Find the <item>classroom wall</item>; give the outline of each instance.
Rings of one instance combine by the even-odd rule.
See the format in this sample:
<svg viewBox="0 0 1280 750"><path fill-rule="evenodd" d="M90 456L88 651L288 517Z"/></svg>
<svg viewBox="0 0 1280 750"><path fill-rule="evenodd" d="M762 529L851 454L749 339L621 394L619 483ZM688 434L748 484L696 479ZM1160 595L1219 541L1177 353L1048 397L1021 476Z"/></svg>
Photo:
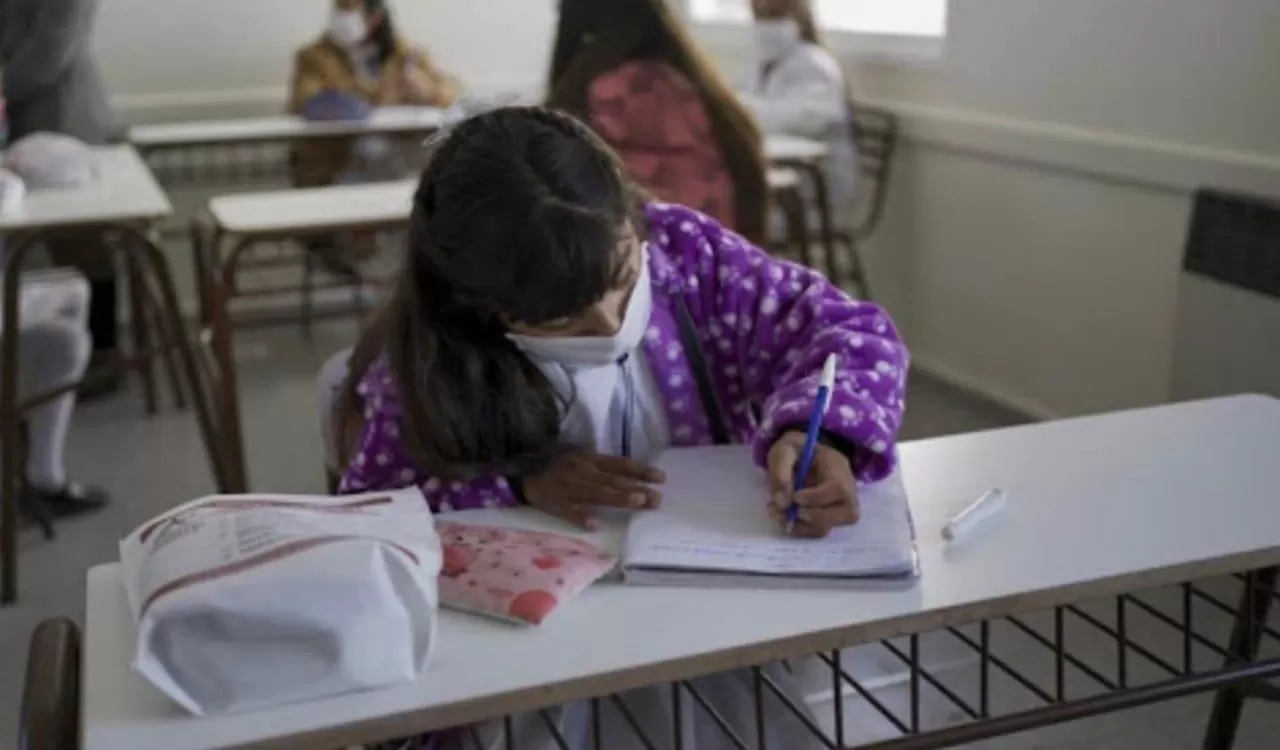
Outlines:
<svg viewBox="0 0 1280 750"><path fill-rule="evenodd" d="M95 41L101 67L124 117L131 122L206 113L279 110L283 105L293 52L321 35L332 3L328 0L131 0L101 3ZM406 36L425 45L444 67L458 74L472 86L537 85L544 75L557 0L391 0L396 19Z"/></svg>
<svg viewBox="0 0 1280 750"><path fill-rule="evenodd" d="M1280 5L1272 0L1074 0L954 0L945 58L932 64L864 71L866 94L889 102L904 115L912 143L903 158L892 200L910 218L899 223L892 250L904 256L894 268L907 301L902 313L918 365L1042 416L1070 415L1162 401L1168 392L1177 280L1192 189L1207 184L1280 194L1280 94L1275 85L1280 69Z"/></svg>
<svg viewBox="0 0 1280 750"><path fill-rule="evenodd" d="M941 59L857 66L858 93L901 112L907 136L883 230L868 249L877 297L886 302L908 336L917 365L1031 413L1054 417L1157 402L1167 397L1177 279L1191 190L1203 184L1280 193L1280 97L1273 82L1280 71L1280 5L1273 0L1074 0L952 0L947 48ZM222 0L133 0L102 5L97 38L102 63L122 111L131 120L273 111L281 105L291 50L322 28L327 0ZM538 87L545 72L555 0L402 0L395 4L404 30L430 47L442 64L479 88ZM747 60L748 36L721 29L699 33L721 63L732 72ZM144 28L188 29L179 35L142 32Z"/></svg>

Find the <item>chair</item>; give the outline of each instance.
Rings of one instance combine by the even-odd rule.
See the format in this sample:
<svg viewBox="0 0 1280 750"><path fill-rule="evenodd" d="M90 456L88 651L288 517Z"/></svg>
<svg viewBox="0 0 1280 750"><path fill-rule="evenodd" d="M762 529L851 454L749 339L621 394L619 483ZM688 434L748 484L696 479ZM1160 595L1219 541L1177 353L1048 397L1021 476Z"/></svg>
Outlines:
<svg viewBox="0 0 1280 750"><path fill-rule="evenodd" d="M797 248L802 263L806 266L813 267L812 249L808 224L808 214L803 187L803 178L797 170L789 167L772 167L767 172L767 185L772 199L782 214L785 225L785 237L781 249Z"/></svg>
<svg viewBox="0 0 1280 750"><path fill-rule="evenodd" d="M28 651L28 659L22 701L17 746L18 750L76 750L79 746L80 663L81 633L75 623L65 617L43 620L33 632Z"/></svg>
<svg viewBox="0 0 1280 750"><path fill-rule="evenodd" d="M867 196L859 216L850 230L835 231L833 238L836 243L845 246L851 269L851 279L861 298L871 299L871 291L864 264L858 249L859 244L869 238L877 228L883 215L899 137L899 120L895 114L885 109L858 104L851 104L854 113L851 122L851 136L856 146L860 176L866 180L860 185L869 185L870 192L862 193Z"/></svg>
<svg viewBox="0 0 1280 750"><path fill-rule="evenodd" d="M341 472L340 459L341 448L336 436L336 406L345 386L348 375L348 366L352 350L348 348L333 354L323 365L317 377L317 403L324 454L324 465L328 489L331 494L336 493Z"/></svg>

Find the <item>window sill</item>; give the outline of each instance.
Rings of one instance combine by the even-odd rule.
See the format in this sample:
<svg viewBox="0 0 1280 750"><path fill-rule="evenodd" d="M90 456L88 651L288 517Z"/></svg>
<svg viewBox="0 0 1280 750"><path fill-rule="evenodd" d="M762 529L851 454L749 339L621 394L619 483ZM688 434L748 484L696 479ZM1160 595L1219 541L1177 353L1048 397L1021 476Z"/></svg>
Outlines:
<svg viewBox="0 0 1280 750"><path fill-rule="evenodd" d="M844 31L827 31L825 35L828 43L840 59L851 64L872 64L909 67L928 67L942 60L945 55L945 37L920 35L871 33ZM695 22L693 26L696 38L714 48L730 49L736 52L749 54L753 41L749 28L745 24L730 22Z"/></svg>
<svg viewBox="0 0 1280 750"><path fill-rule="evenodd" d="M857 62L892 64L907 66L926 66L944 60L946 40L943 36L906 35L856 32L828 32L828 41L840 58Z"/></svg>

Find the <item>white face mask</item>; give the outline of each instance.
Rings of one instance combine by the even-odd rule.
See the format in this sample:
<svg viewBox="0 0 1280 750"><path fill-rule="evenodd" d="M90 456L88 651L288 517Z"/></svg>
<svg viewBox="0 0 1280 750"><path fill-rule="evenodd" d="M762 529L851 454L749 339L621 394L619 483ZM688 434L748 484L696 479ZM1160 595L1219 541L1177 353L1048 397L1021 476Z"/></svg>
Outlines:
<svg viewBox="0 0 1280 750"><path fill-rule="evenodd" d="M508 334L509 339L527 354L536 359L555 364L571 370L615 365L623 356L631 353L639 344L648 327L652 306L652 291L647 246L642 254L640 270L626 307L622 323L617 333L611 336L589 337L546 337Z"/></svg>
<svg viewBox="0 0 1280 750"><path fill-rule="evenodd" d="M369 33L362 13L358 11L334 11L329 22L328 35L331 40L342 47L353 47L361 43Z"/></svg>
<svg viewBox="0 0 1280 750"><path fill-rule="evenodd" d="M613 336L591 337L534 337L508 333L509 338L534 361L555 388L566 400L568 408L562 418L561 439L570 444L592 446L599 452L626 455L635 450L646 457L652 445L641 439L646 432L637 426L642 422L649 423L651 415L638 415L632 369L629 373L625 369L635 365L622 363L640 344L648 328L652 309L652 289L647 246L643 252L641 268L626 307L620 329ZM621 413L631 414L633 418L618 418ZM631 439L637 440L639 445L629 445Z"/></svg>
<svg viewBox="0 0 1280 750"><path fill-rule="evenodd" d="M754 25L757 51L762 60L769 61L779 60L787 56L801 44L800 28L798 22L793 19L758 20Z"/></svg>

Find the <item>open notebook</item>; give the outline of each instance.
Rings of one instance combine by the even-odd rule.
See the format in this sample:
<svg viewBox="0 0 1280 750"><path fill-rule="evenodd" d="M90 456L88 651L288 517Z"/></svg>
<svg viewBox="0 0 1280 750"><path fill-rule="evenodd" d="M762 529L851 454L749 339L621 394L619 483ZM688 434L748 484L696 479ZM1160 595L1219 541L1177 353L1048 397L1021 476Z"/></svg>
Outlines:
<svg viewBox="0 0 1280 750"><path fill-rule="evenodd" d="M667 473L661 509L635 514L626 530L622 558L625 580L639 584L850 587L874 583L910 586L918 575L917 555L908 501L900 476L896 474L882 482L858 488L862 519L854 526L838 529L821 541L785 538L766 511L767 480L743 446L671 449L656 464Z"/></svg>

